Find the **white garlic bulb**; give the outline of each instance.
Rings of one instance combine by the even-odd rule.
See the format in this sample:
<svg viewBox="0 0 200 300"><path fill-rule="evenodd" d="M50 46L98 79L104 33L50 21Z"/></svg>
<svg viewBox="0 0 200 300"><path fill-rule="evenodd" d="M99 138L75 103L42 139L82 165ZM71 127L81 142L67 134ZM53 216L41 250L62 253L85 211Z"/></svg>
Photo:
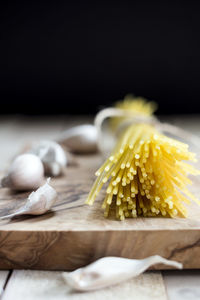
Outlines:
<svg viewBox="0 0 200 300"><path fill-rule="evenodd" d="M144 259L130 259L118 257L106 257L102 258L91 264L85 267L81 268L69 273L63 273L64 278L68 284L70 286L74 289L80 291L89 291L99 289L125 281L142 273L151 266L155 264L163 264L181 269L182 268L182 264L175 261L168 260L158 255L154 255L156 256L151 256Z"/></svg>
<svg viewBox="0 0 200 300"><path fill-rule="evenodd" d="M77 153L89 153L96 152L97 150L97 131L95 126L93 125L87 124L85 125L77 126L69 129L63 132L58 140L58 142L62 143L65 147L66 146L69 151Z"/></svg>
<svg viewBox="0 0 200 300"><path fill-rule="evenodd" d="M8 173L1 181L1 186L10 188L14 190L22 190L20 191L32 190L39 187L43 181L44 177L44 169L43 165L41 161L36 155L32 154L22 154L15 158L10 167Z"/></svg>
<svg viewBox="0 0 200 300"><path fill-rule="evenodd" d="M44 166L45 171L45 175L56 176L60 175L63 169L67 164L67 156L65 152L61 146L57 143L53 141L44 140L36 144L29 152L34 154L38 156L41 160Z"/></svg>
<svg viewBox="0 0 200 300"><path fill-rule="evenodd" d="M11 218L16 216L29 214L32 215L40 215L45 213L50 210L55 203L57 199L57 194L56 190L52 187L50 185L50 178L48 178L46 183L35 191L30 194L24 206L20 208L15 212L9 215L4 216L0 217L0 219L2 219Z"/></svg>

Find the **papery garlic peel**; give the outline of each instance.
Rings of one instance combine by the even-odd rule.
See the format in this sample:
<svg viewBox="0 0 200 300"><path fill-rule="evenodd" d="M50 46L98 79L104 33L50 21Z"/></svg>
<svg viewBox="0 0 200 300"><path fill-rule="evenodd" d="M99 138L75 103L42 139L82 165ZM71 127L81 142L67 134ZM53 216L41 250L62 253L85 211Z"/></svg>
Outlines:
<svg viewBox="0 0 200 300"><path fill-rule="evenodd" d="M180 269L182 268L182 264L175 261L168 260L158 255L154 255L143 259L130 259L118 257L104 257L85 267L81 268L69 273L63 273L64 278L68 284L70 286L74 289L80 291L89 291L107 287L111 285L117 284L139 275L151 266L159 263Z"/></svg>
<svg viewBox="0 0 200 300"><path fill-rule="evenodd" d="M1 183L2 187L6 187L10 188L14 190L20 190L25 191L32 190L39 187L43 181L44 177L44 169L43 165L41 161L36 155L32 154L24 154L17 156L12 163L10 167L7 175L2 179Z"/></svg>
<svg viewBox="0 0 200 300"><path fill-rule="evenodd" d="M67 156L63 148L57 143L53 141L49 140L43 140L33 146L33 147L29 152L34 154L38 156L41 160L44 166L45 174L51 176L57 176L61 174L64 168L67 164Z"/></svg>
<svg viewBox="0 0 200 300"><path fill-rule="evenodd" d="M58 197L56 190L50 185L50 179L49 177L44 185L43 185L34 192L33 192L29 195L25 204L16 211L11 214L3 216L0 217L1 220L4 219L10 218L22 215L41 215L45 213L50 210L55 203Z"/></svg>
<svg viewBox="0 0 200 300"><path fill-rule="evenodd" d="M83 124L85 125L76 126L69 129L63 132L60 136L58 140L58 142L66 146L69 151L77 153L89 153L96 152L97 150L97 130L95 126L93 125L87 124Z"/></svg>

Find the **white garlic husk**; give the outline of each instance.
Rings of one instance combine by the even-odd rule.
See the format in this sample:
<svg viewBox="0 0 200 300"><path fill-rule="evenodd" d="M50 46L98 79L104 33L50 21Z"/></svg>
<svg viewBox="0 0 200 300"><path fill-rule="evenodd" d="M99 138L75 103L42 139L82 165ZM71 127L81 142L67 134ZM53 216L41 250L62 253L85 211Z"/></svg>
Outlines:
<svg viewBox="0 0 200 300"><path fill-rule="evenodd" d="M107 287L111 285L117 284L139 275L151 266L155 264L163 264L174 267L180 269L182 268L182 264L175 261L168 260L158 255L154 255L156 256L151 256L144 259L131 259L116 257L106 257L102 258L91 264L85 267L81 268L69 273L63 273L63 276L69 286L76 290L81 291L89 291L103 288Z"/></svg>
<svg viewBox="0 0 200 300"><path fill-rule="evenodd" d="M66 146L69 151L77 153L92 153L97 151L97 138L98 140L97 134L97 130L95 126L94 125L86 124L87 125L82 125L71 128L67 130L62 133L58 140L58 142L64 144L62 145Z"/></svg>
<svg viewBox="0 0 200 300"><path fill-rule="evenodd" d="M35 191L30 194L24 206L20 208L15 212L11 214L4 216L0 217L0 219L3 219L10 218L21 215L41 215L45 213L50 210L55 203L58 197L56 190L50 185L50 178L48 178L46 183Z"/></svg>
<svg viewBox="0 0 200 300"><path fill-rule="evenodd" d="M1 181L1 187L6 187L10 188L14 190L25 191L32 190L37 188L42 184L44 177L44 169L43 165L41 161L36 155L32 154L24 154L17 156L12 163L8 171L8 173Z"/></svg>
<svg viewBox="0 0 200 300"><path fill-rule="evenodd" d="M57 143L53 141L43 140L45 141L41 141L33 146L33 147L29 152L34 154L38 156L41 160L44 166L45 172L46 175L53 176L57 176L61 174L63 169L67 164L67 157L66 153L61 146Z"/></svg>

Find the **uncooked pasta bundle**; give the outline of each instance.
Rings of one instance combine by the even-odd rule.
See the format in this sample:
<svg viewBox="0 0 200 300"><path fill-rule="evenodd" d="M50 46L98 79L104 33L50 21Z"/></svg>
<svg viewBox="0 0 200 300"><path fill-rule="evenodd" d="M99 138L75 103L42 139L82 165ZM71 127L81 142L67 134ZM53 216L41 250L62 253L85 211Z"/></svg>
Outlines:
<svg viewBox="0 0 200 300"><path fill-rule="evenodd" d="M115 108L118 109L123 110L126 114L122 117L112 117L110 121L110 124L112 128L116 128L119 124L126 120L128 117L125 112L129 113L129 118L132 114L132 116L143 116L148 117L152 115L155 111L157 107L156 103L152 101L147 101L145 98L141 97L135 97L135 96L130 94L130 95L125 96L124 100L123 101L119 101L115 103Z"/></svg>
<svg viewBox="0 0 200 300"><path fill-rule="evenodd" d="M123 101L119 101L115 103L115 107L118 108L131 111L138 114L148 115L152 115L155 111L157 107L157 105L155 102L151 101L147 101L145 98L141 97L137 97L133 95L130 94L125 96Z"/></svg>
<svg viewBox="0 0 200 300"><path fill-rule="evenodd" d="M107 218L110 209L115 210L116 217L121 220L130 217L144 216L145 217L159 216L174 217L178 215L185 217L187 216L187 210L185 205L190 203L189 199L199 202L187 189L187 185L193 182L186 176L189 174L198 175L199 171L184 161L195 161L195 154L188 151L188 145L166 136L159 132L154 125L139 123L130 125L125 129L110 156L96 173L97 178L91 190L86 203L92 205L104 184L107 184L106 195L103 202L104 214Z"/></svg>

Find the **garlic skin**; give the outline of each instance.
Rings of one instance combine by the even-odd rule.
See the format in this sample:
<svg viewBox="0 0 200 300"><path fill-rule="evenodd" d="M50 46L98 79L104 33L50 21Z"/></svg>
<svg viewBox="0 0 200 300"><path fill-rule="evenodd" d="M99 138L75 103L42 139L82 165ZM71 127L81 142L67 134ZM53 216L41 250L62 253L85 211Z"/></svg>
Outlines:
<svg viewBox="0 0 200 300"><path fill-rule="evenodd" d="M57 176L61 174L63 169L67 164L67 156L65 152L61 146L57 143L53 141L44 140L35 145L29 152L34 154L38 156L41 160L44 166L45 172L46 175L55 176Z"/></svg>
<svg viewBox="0 0 200 300"><path fill-rule="evenodd" d="M69 151L77 153L90 153L97 152L97 139L98 141L97 134L97 130L95 126L94 125L86 124L87 125L82 125L74 127L71 128L63 132L58 140L58 142L64 144L62 145L66 146Z"/></svg>
<svg viewBox="0 0 200 300"><path fill-rule="evenodd" d="M152 265L160 263L180 269L182 268L182 264L174 261L168 260L158 255L154 255L156 256L151 256L144 259L131 259L116 257L106 257L102 258L91 264L85 267L81 268L69 273L63 273L63 276L69 286L76 290L81 291L89 291L103 288L107 287L111 285L117 284L139 275L142 273Z"/></svg>
<svg viewBox="0 0 200 300"><path fill-rule="evenodd" d="M57 192L56 191L50 184L50 178L48 178L46 183L35 191L30 194L24 206L20 208L15 212L11 214L4 216L0 217L0 219L3 219L10 218L21 215L41 215L45 213L50 210L55 203L58 198Z"/></svg>
<svg viewBox="0 0 200 300"><path fill-rule="evenodd" d="M25 206L25 209L26 213L37 215L43 214L50 210L51 208L55 203L58 197L56 190L50 185L50 178L48 178L46 183L34 192L33 192L29 195L28 200Z"/></svg>
<svg viewBox="0 0 200 300"><path fill-rule="evenodd" d="M36 155L32 154L22 154L15 158L10 167L8 173L1 181L1 187L6 187L10 188L14 190L22 191L26 191L35 189L39 187L43 181L44 177L44 169L43 165L41 161Z"/></svg>

